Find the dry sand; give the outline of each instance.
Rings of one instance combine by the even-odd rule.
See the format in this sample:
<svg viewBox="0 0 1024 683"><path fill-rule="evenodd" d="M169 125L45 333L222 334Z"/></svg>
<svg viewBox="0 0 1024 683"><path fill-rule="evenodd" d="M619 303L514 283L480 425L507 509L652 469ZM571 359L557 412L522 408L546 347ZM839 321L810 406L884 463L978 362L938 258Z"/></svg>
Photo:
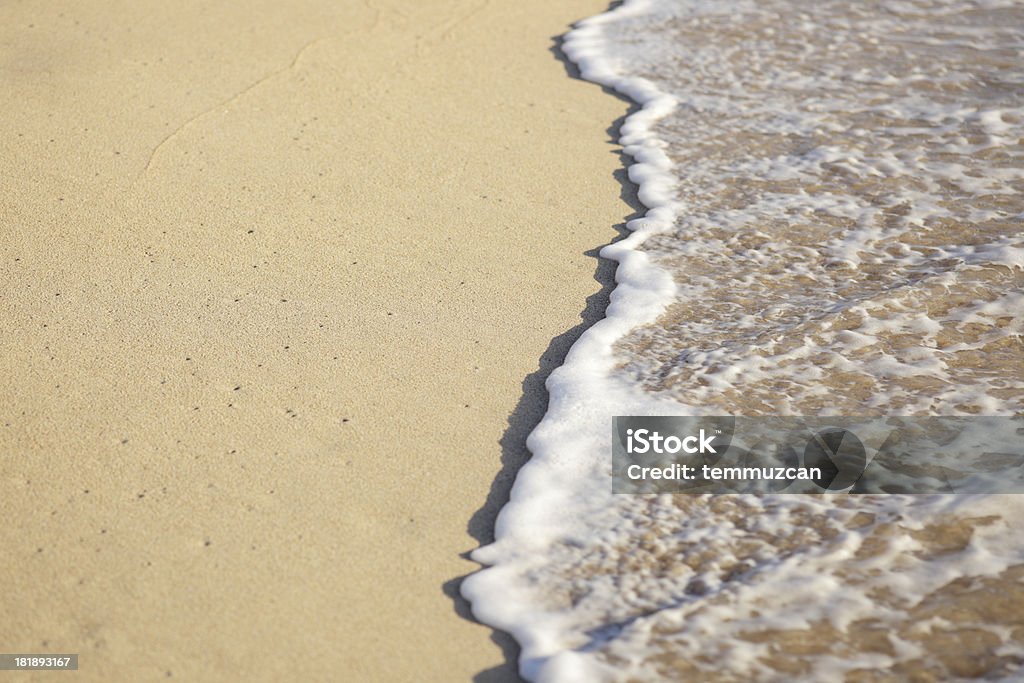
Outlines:
<svg viewBox="0 0 1024 683"><path fill-rule="evenodd" d="M600 291L591 249L609 241L629 207L619 199L619 158L605 131L626 105L569 76L550 48L570 22L606 9L603 0L505 2L343 0L153 3L109 2L17 2L0 5L0 166L0 302L2 306L0 424L2 542L0 652L79 652L81 681L176 679L415 681L504 680L513 677L490 630L467 619L455 596L456 580L477 568L461 555L485 539L512 466L524 458L522 440L544 406L538 382L571 338L589 298ZM39 679L71 680L57 672Z"/></svg>

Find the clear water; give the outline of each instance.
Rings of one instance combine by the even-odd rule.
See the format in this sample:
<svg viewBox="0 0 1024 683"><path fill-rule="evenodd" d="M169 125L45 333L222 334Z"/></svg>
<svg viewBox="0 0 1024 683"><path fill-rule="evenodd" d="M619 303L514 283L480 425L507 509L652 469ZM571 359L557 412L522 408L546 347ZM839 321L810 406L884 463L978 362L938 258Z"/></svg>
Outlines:
<svg viewBox="0 0 1024 683"><path fill-rule="evenodd" d="M497 526L497 541L474 556L491 567L467 580L464 591L480 619L511 632L523 646L521 669L530 680L860 681L1024 679L1024 533L1024 502L1018 496L902 497L611 496L610 491L610 417L617 414L862 415L1021 414L1024 409L1024 2L953 1L635 0L585 22L567 37L566 50L586 78L617 89L644 106L623 125L622 142L636 162L629 169L649 213L631 224L632 235L603 252L620 263L609 317L587 332L549 382L552 407L529 441L535 457L523 470Z"/></svg>

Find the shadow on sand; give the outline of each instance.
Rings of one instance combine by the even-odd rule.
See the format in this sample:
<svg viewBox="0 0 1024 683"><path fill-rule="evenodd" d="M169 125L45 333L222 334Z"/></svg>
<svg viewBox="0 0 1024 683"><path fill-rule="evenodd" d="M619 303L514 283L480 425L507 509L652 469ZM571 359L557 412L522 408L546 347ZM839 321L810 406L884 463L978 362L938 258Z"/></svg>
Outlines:
<svg viewBox="0 0 1024 683"><path fill-rule="evenodd" d="M598 247L584 253L595 261L594 278L601 288L587 299L578 325L554 338L540 358L538 369L525 378L522 384L522 395L508 419L508 427L500 440L501 452L501 469L493 481L486 500L468 522L468 533L482 545L492 542L494 525L498 512L506 504L517 472L530 457L525 439L541 420L547 409L548 399L545 383L551 371L562 364L568 351L585 330L604 317L614 283L615 262L600 258ZM504 664L479 672L473 679L474 683L506 683L521 682L517 667L519 646L508 633L495 630L490 638L502 649L505 660ZM626 222L643 215L645 209L637 197L637 188L628 178L625 167L630 159L619 150L615 150L623 166L613 174L621 186L620 197L633 211L620 223L613 226L617 233L614 242L627 236ZM453 602L455 611L462 618L475 621L468 602L461 596L459 589L465 575L443 583L443 591ZM626 118L639 108L633 101L608 88L601 88L605 93L622 101L628 106L627 112L606 130L609 144L617 145L620 128ZM581 79L579 70L562 51L563 36L556 36L550 50L563 65L570 78Z"/></svg>

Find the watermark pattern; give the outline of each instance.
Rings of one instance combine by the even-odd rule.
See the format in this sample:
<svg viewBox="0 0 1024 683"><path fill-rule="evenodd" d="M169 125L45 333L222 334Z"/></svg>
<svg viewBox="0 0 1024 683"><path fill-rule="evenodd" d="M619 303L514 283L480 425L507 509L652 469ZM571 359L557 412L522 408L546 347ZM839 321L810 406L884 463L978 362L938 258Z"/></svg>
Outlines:
<svg viewBox="0 0 1024 683"><path fill-rule="evenodd" d="M1024 493L1024 417L739 417L619 416L612 419L613 493L859 493L863 494Z"/></svg>
<svg viewBox="0 0 1024 683"><path fill-rule="evenodd" d="M78 670L78 654L17 654L1 653L0 658L0 670Z"/></svg>

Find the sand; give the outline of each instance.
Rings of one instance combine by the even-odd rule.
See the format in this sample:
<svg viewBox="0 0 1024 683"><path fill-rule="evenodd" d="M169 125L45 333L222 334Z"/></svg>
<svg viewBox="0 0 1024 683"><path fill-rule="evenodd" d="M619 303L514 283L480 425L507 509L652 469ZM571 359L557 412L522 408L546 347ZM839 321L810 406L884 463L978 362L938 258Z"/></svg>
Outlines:
<svg viewBox="0 0 1024 683"><path fill-rule="evenodd" d="M486 540L515 468L525 457L523 439L544 409L540 382L602 302L593 249L615 238L614 225L630 212L615 174L622 164L606 130L627 105L568 75L552 47L571 22L606 9L601 0L563 2L355 1L134 3L22 2L0 6L0 75L4 89L0 162L0 366L5 380L0 400L2 652L81 653L78 680L216 680L497 681L515 678L491 630L468 619L456 593L458 580L478 567L463 555Z"/></svg>

